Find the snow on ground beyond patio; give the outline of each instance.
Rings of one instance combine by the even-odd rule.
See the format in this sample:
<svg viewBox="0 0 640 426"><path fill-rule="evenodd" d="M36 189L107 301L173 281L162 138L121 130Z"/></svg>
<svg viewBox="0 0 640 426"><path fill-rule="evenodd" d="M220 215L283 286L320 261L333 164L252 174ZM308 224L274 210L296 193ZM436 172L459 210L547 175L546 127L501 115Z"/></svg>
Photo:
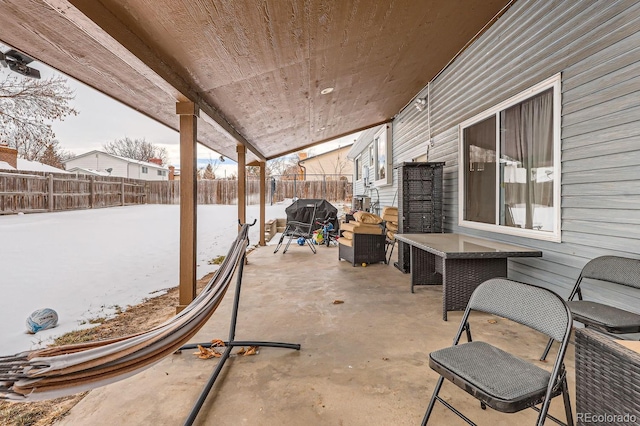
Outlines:
<svg viewBox="0 0 640 426"><path fill-rule="evenodd" d="M87 320L114 315L118 307L124 308L141 302L146 298L163 294L166 289L177 286L179 281L179 205L143 205L89 210L21 215L0 215L0 356L42 347L58 336L70 331L91 326ZM202 205L198 207L197 277L201 278L218 267L207 264L210 259L226 254L237 232L237 206ZM30 335L26 333L25 320L32 311L44 307L54 308L60 317L58 327ZM285 208L290 204L290 200L266 207L266 219L285 218ZM251 222L259 216L259 206L253 205L247 207L247 220ZM250 233L251 244L258 243L259 229L256 223Z"/></svg>

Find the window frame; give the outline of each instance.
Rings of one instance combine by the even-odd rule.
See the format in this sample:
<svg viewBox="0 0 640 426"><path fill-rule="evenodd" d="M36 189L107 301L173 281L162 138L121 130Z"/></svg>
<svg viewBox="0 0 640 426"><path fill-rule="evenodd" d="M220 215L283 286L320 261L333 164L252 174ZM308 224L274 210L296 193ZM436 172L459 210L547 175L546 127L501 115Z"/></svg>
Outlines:
<svg viewBox="0 0 640 426"><path fill-rule="evenodd" d="M378 187L384 186L392 184L392 141L391 124L385 124L374 136L372 146L375 157L373 162L374 172L374 178L372 181L373 186ZM386 157L384 166L385 172L385 178L379 178L379 163L378 159L380 150L379 140L384 140L384 147L383 149Z"/></svg>
<svg viewBox="0 0 640 426"><path fill-rule="evenodd" d="M459 128L458 175L458 225L462 227L534 239L557 242L561 242L561 121L562 113L561 108L562 104L561 93L561 74L559 73L460 123ZM553 168L554 178L553 187L554 225L553 232L512 227L498 224L498 218L500 194L500 175L499 170L500 162L496 160L496 221L492 224L464 220L465 190L464 129L495 115L497 121L496 130L496 158L500 159L500 112L551 88L553 89Z"/></svg>
<svg viewBox="0 0 640 426"><path fill-rule="evenodd" d="M148 174L148 167L144 166L141 166L141 173L146 174Z"/></svg>
<svg viewBox="0 0 640 426"><path fill-rule="evenodd" d="M362 180L363 180L363 169L362 158L363 156L364 155L360 154L354 158L354 167L355 181L358 182Z"/></svg>

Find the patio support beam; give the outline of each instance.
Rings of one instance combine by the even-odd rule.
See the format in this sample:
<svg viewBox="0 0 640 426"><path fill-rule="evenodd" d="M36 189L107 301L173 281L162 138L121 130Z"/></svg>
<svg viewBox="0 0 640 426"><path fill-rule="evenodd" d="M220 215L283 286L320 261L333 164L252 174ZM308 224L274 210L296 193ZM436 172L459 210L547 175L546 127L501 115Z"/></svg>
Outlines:
<svg viewBox="0 0 640 426"><path fill-rule="evenodd" d="M238 192L237 197L238 201L238 219L241 224L246 223L246 146L242 145L237 145L236 149L237 153L238 171Z"/></svg>
<svg viewBox="0 0 640 426"><path fill-rule="evenodd" d="M196 176L197 170L196 164L197 120L199 113L198 105L189 101L176 103L176 112L180 117L180 166L181 170L180 183L180 262L179 293L179 304L176 308L177 313L181 311L196 297L196 271L197 227L197 180Z"/></svg>
<svg viewBox="0 0 640 426"><path fill-rule="evenodd" d="M266 162L259 162L260 177L259 188L260 192L259 203L259 213L260 231L259 246L266 246L265 236L266 204Z"/></svg>

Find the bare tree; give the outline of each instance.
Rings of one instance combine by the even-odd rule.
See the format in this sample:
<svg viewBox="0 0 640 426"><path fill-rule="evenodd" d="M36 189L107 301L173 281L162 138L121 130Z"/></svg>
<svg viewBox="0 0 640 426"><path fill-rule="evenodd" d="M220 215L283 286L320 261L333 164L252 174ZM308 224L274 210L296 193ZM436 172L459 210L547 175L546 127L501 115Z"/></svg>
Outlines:
<svg viewBox="0 0 640 426"><path fill-rule="evenodd" d="M69 159L75 156L74 154L65 150L61 148L58 140L54 140L48 144L43 153L37 160L42 163L45 164L62 169L64 169L64 162Z"/></svg>
<svg viewBox="0 0 640 426"><path fill-rule="evenodd" d="M141 161L148 161L155 158L161 159L164 166L168 161L168 153L166 148L158 146L146 141L145 138L141 139L131 139L128 136L103 145L103 149L110 154Z"/></svg>
<svg viewBox="0 0 640 426"><path fill-rule="evenodd" d="M207 165L204 169L202 175L202 179L209 180L217 179L216 178L216 176L214 168L211 162L207 164Z"/></svg>
<svg viewBox="0 0 640 426"><path fill-rule="evenodd" d="M274 159L268 160L266 164L266 176L279 176L292 173L295 174L300 169L297 165L299 158L297 155L289 155L287 156L279 157ZM259 177L259 167L255 166L247 167L247 175L251 177Z"/></svg>
<svg viewBox="0 0 640 426"><path fill-rule="evenodd" d="M19 157L29 160L39 160L48 146L52 143L55 136L52 129L52 121L62 120L70 115L77 115L78 111L69 104L75 97L65 78L58 76L40 80L9 74L2 77L6 70L0 70L0 141L6 143L17 150Z"/></svg>

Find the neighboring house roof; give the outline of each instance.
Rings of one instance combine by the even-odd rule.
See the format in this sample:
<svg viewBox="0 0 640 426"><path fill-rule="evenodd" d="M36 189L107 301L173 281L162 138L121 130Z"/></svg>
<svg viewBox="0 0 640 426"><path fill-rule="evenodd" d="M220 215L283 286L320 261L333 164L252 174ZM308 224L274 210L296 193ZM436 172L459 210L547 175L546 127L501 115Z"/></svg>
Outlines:
<svg viewBox="0 0 640 426"><path fill-rule="evenodd" d="M3 161L0 161L0 170L16 170L15 168L8 163Z"/></svg>
<svg viewBox="0 0 640 426"><path fill-rule="evenodd" d="M337 151L344 150L350 147L354 144L350 143L352 144L347 144L343 146L341 146L332 150L328 151L312 156L306 158L299 161L301 163L307 162L307 161L315 159L326 156Z"/></svg>
<svg viewBox="0 0 640 426"><path fill-rule="evenodd" d="M105 171L100 171L87 168L75 167L70 169L67 171L71 173L90 175L101 176L110 176L110 173Z"/></svg>
<svg viewBox="0 0 640 426"><path fill-rule="evenodd" d="M67 171L62 169L47 165L36 161L32 161L19 158L17 160L17 170L24 171L51 172L49 173L68 173Z"/></svg>
<svg viewBox="0 0 640 426"><path fill-rule="evenodd" d="M156 168L157 169L168 170L168 167L164 166L161 166L157 164L133 159L119 156L97 150L93 150L69 159L65 164L70 161L71 161L97 153L108 156L125 161L128 163L132 163L137 164L148 167Z"/></svg>

